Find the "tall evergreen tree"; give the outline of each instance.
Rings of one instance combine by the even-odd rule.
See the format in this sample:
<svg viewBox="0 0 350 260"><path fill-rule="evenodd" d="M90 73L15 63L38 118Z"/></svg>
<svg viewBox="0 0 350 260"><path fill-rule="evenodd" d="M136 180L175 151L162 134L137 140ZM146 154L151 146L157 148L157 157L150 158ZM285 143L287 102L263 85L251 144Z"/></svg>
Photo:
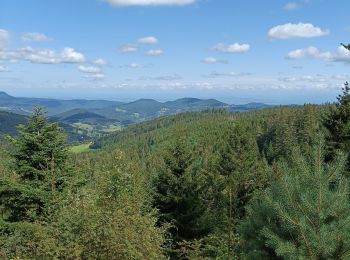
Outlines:
<svg viewBox="0 0 350 260"><path fill-rule="evenodd" d="M193 164L194 159L184 134L181 130L176 130L174 142L168 145L162 154L162 161L158 171L158 175L155 181L155 193L154 206L160 211L160 222L173 224L170 230L173 239L175 243L184 240L189 240L203 236L207 233L207 227L201 225L200 220L205 208L200 199L200 186L197 180L197 171Z"/></svg>
<svg viewBox="0 0 350 260"><path fill-rule="evenodd" d="M259 151L256 141L250 133L249 128L239 125L235 125L225 137L221 153L219 168L220 175L224 176L225 180L225 184L222 191L223 193L223 198L226 210L226 227L223 227L228 235L227 240L227 257L232 257L233 245L233 238L236 230L235 225L236 220L240 218L244 215L244 207L249 200L253 190L262 185L264 185L263 174L264 170L263 165L259 163Z"/></svg>
<svg viewBox="0 0 350 260"><path fill-rule="evenodd" d="M1 180L0 187L0 202L5 220L13 222L20 221L34 221L47 215L55 206L53 205L58 192L62 191L65 184L65 179L67 175L66 161L68 154L66 143L66 135L57 123L49 123L45 117L45 111L41 108L35 107L31 118L27 124L18 126L18 137L10 139L14 148L13 156L15 163L15 173L18 178L5 178Z"/></svg>
<svg viewBox="0 0 350 260"><path fill-rule="evenodd" d="M332 157L335 153L336 150L340 149L346 152L350 153L350 87L348 82L345 82L343 89L343 93L337 97L338 101L334 107L332 107L325 119L324 124L329 133L327 137L327 141L329 152L329 157Z"/></svg>

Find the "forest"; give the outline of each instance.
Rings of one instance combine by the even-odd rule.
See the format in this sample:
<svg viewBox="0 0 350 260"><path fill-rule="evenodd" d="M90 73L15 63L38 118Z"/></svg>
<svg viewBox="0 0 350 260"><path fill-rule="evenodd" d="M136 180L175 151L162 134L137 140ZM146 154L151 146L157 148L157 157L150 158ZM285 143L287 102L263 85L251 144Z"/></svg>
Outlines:
<svg viewBox="0 0 350 260"><path fill-rule="evenodd" d="M348 156L350 149L350 86L346 82L335 104L272 107L257 111L235 113L220 109L183 113L136 124L95 141L88 152L70 153L65 131L58 124L47 120L44 109L36 106L29 121L17 127L17 135L0 139L0 259L350 259L350 216L349 177L350 161Z"/></svg>

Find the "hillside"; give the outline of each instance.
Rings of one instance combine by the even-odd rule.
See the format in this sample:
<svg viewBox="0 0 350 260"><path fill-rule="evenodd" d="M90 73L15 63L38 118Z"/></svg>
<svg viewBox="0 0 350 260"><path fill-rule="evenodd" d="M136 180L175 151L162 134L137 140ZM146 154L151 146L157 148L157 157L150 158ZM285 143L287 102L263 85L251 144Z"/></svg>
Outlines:
<svg viewBox="0 0 350 260"><path fill-rule="evenodd" d="M28 117L23 115L1 111L0 112L0 133L3 133L12 135L16 133L16 129L17 125L26 123L28 121ZM0 97L2 94L3 93L0 93Z"/></svg>
<svg viewBox="0 0 350 260"><path fill-rule="evenodd" d="M34 106L42 106L48 111L48 115L52 121L57 121L63 124L70 125L73 130L78 134L88 135L93 138L115 131L127 126L161 117L185 112L202 111L210 109L224 109L232 112L257 110L269 107L268 105L257 103L252 103L244 105L230 105L214 99L183 98L172 101L161 102L151 99L141 99L131 102L125 103L116 101L98 100L63 100L36 98L24 98L11 96L4 92L0 92L0 111L5 111L28 116Z"/></svg>

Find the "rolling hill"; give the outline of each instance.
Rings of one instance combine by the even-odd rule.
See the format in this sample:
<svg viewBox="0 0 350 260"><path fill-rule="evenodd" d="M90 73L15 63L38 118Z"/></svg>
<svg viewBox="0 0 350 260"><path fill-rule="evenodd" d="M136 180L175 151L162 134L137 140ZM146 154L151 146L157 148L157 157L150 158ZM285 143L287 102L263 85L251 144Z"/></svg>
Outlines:
<svg viewBox="0 0 350 260"><path fill-rule="evenodd" d="M210 109L224 109L233 112L238 112L263 109L270 106L262 103L252 103L241 105L232 105L221 102L215 99L181 98L173 101L161 102L151 99L141 99L131 102L125 103L117 101L99 100L86 100L80 99L68 100L64 100L40 98L32 98L14 97L4 92L0 92L0 111L9 112L13 114L13 122L18 121L22 123L25 118L31 114L31 111L34 106L42 106L47 110L50 120L60 122L69 132L85 136L96 137L118 130L123 127L157 118L176 114L186 112L202 111ZM6 132L13 132L14 127L9 123L9 119L3 119L2 128L7 128Z"/></svg>

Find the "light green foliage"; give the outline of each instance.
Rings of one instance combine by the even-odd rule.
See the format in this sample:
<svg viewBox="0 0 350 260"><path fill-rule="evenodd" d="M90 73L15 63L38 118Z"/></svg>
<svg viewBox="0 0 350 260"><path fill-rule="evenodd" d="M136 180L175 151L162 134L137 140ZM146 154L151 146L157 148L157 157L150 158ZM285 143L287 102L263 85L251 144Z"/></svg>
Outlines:
<svg viewBox="0 0 350 260"><path fill-rule="evenodd" d="M242 223L241 228L243 239L243 251L246 259L275 259L279 256L283 259L349 259L350 247L350 219L349 186L348 180L344 174L345 157L340 154L332 164L324 163L323 145L318 145L313 152L312 160L309 161L299 155L294 156L294 162L292 166L282 163L275 167L275 179L271 184L270 188L257 193L249 208L246 220Z"/></svg>
<svg viewBox="0 0 350 260"><path fill-rule="evenodd" d="M162 246L165 242L164 237L165 231L164 227L156 227L156 215L147 202L149 196L144 188L146 181L137 163L128 162L122 152L117 150L110 153L104 153L98 158L102 163L95 167L91 182L78 193L69 198L69 204L60 212L56 226L60 243L60 255L64 258L105 259L163 259Z"/></svg>
<svg viewBox="0 0 350 260"><path fill-rule="evenodd" d="M90 146L92 143L90 142L88 143L76 145L70 147L69 151L72 153L78 154L79 153L88 152L90 150Z"/></svg>

